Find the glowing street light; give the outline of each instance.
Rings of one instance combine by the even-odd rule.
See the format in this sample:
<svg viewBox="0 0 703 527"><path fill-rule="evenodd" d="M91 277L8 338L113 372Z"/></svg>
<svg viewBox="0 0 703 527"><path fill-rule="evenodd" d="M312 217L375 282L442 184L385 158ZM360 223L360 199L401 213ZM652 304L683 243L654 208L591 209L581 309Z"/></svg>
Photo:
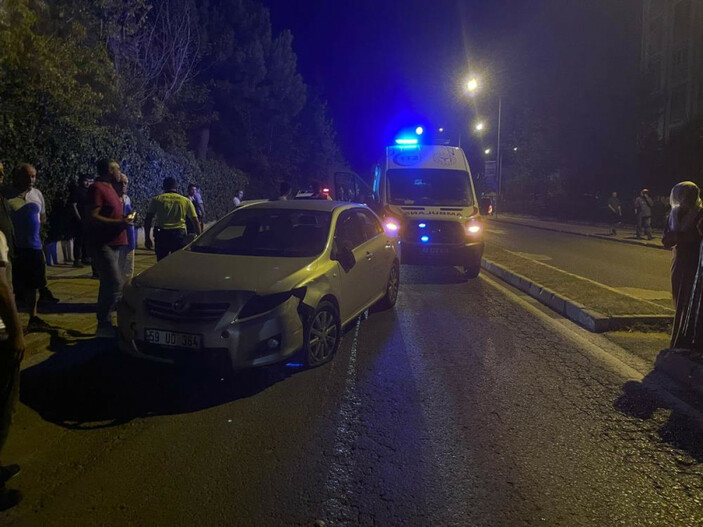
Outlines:
<svg viewBox="0 0 703 527"><path fill-rule="evenodd" d="M423 127L419 126L418 126L415 131L417 135L421 135L425 132L424 131Z"/></svg>
<svg viewBox="0 0 703 527"><path fill-rule="evenodd" d="M478 90L479 84L478 80L476 78L472 78L468 80L466 85L467 91L471 94L475 93Z"/></svg>
<svg viewBox="0 0 703 527"><path fill-rule="evenodd" d="M439 131L441 133L445 132L444 131L444 128L441 128L440 126Z"/></svg>
<svg viewBox="0 0 703 527"><path fill-rule="evenodd" d="M475 130L481 132L479 131L483 131L485 128L485 124L483 121L479 121L475 126Z"/></svg>
<svg viewBox="0 0 703 527"><path fill-rule="evenodd" d="M491 153L491 149L489 148L488 148L484 150L484 152L487 156L488 155Z"/></svg>

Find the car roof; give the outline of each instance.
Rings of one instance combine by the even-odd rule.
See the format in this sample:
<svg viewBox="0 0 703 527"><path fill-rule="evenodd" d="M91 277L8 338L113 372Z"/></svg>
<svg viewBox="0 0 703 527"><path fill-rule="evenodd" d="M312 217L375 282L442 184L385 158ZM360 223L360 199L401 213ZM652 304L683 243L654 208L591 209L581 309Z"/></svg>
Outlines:
<svg viewBox="0 0 703 527"><path fill-rule="evenodd" d="M261 209L274 209L303 210L310 211L331 212L338 209L357 207L368 208L362 204L338 201L307 199L301 199L299 200L265 200L247 203L243 203L241 207Z"/></svg>

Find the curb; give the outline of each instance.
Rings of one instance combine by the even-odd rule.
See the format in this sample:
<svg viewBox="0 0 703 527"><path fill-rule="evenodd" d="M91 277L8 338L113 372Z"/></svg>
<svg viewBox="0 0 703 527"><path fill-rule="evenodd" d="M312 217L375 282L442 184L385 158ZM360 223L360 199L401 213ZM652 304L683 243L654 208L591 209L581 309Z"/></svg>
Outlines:
<svg viewBox="0 0 703 527"><path fill-rule="evenodd" d="M650 325L659 326L673 320L673 316L667 315L625 315L607 316L571 300L529 279L487 259L482 258L482 268L505 282L526 293L551 309L571 320L591 332L598 333L623 329L637 325Z"/></svg>
<svg viewBox="0 0 703 527"><path fill-rule="evenodd" d="M674 349L665 349L660 352L656 359L654 367L666 374L681 384L699 395L703 395L703 363L695 361L689 358L690 350Z"/></svg>
<svg viewBox="0 0 703 527"><path fill-rule="evenodd" d="M554 227L550 227L538 225L533 225L507 219L491 218L487 221L492 222L505 223L542 230L586 237L626 244L653 248L663 250L669 250L660 244L648 242L641 242L634 240L629 240L610 237L605 235L585 233L577 231Z"/></svg>

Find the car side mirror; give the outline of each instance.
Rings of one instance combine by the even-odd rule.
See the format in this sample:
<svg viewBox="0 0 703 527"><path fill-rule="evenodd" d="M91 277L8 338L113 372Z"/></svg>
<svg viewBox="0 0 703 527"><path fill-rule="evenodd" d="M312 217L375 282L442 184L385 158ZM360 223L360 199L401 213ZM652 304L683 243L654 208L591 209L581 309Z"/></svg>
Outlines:
<svg viewBox="0 0 703 527"><path fill-rule="evenodd" d="M341 245L338 250L335 258L340 264L344 270L347 273L355 266L356 262L355 257L353 253L353 247L351 241L344 241Z"/></svg>

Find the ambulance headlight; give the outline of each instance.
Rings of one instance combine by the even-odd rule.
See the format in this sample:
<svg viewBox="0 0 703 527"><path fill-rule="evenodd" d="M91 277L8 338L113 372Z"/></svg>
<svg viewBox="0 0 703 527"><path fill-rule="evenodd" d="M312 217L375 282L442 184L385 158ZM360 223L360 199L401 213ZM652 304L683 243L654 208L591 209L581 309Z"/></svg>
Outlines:
<svg viewBox="0 0 703 527"><path fill-rule="evenodd" d="M466 225L466 231L467 235L472 236L476 236L480 235L483 229L481 223L477 220L470 220Z"/></svg>
<svg viewBox="0 0 703 527"><path fill-rule="evenodd" d="M388 235L393 236L398 234L400 229L400 221L393 217L386 217L383 222L385 231Z"/></svg>

